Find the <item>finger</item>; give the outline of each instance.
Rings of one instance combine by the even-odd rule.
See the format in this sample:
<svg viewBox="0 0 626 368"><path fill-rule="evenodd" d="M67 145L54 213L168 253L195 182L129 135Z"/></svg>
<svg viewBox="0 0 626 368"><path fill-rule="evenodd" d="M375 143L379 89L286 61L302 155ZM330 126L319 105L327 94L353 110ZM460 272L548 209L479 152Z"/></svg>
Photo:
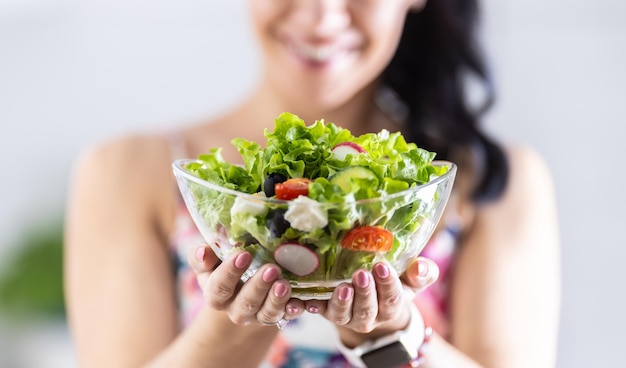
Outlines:
<svg viewBox="0 0 626 368"><path fill-rule="evenodd" d="M281 272L278 266L274 264L266 264L253 276L247 281L243 285L234 300L229 311L229 315L233 321L238 324L247 324L254 321L269 323L276 322L269 320L258 320L257 315L265 301L272 286L279 277ZM289 297L290 296L286 296L280 308L282 318L282 311Z"/></svg>
<svg viewBox="0 0 626 368"><path fill-rule="evenodd" d="M429 259L424 257L419 257L411 263L403 275L402 278L406 285L416 292L422 291L434 283L439 278L439 269L436 263Z"/></svg>
<svg viewBox="0 0 626 368"><path fill-rule="evenodd" d="M327 319L335 324L340 326L348 324L352 319L352 310L354 298L354 290L351 284L342 284L336 287L326 307L324 315Z"/></svg>
<svg viewBox="0 0 626 368"><path fill-rule="evenodd" d="M354 290L350 284L346 283L343 283L336 287L332 295L327 304L324 314L325 318L337 325L346 325L352 320L352 313Z"/></svg>
<svg viewBox="0 0 626 368"><path fill-rule="evenodd" d="M194 272L197 274L210 271L214 269L218 265L220 261L211 248L205 245L198 246L200 247L193 248L189 251L187 255L187 259L188 263Z"/></svg>
<svg viewBox="0 0 626 368"><path fill-rule="evenodd" d="M378 307L378 313L377 318L378 322L386 322L397 318L401 311L403 306L404 294L403 286L395 270L386 264L381 262L374 265L372 272L374 279L377 293Z"/></svg>
<svg viewBox="0 0 626 368"><path fill-rule="evenodd" d="M274 324L284 317L286 313L285 311L287 303L289 300L291 292L291 288L287 280L281 279L274 282L264 302L256 314L256 317L258 321L264 324Z"/></svg>
<svg viewBox="0 0 626 368"><path fill-rule="evenodd" d="M312 299L310 300L306 300L305 303L305 309L308 313L325 315L326 311L327 303L327 301L323 300Z"/></svg>
<svg viewBox="0 0 626 368"><path fill-rule="evenodd" d="M204 295L206 302L212 307L219 310L224 310L239 288L240 278L250 264L251 260L251 254L245 251L241 251L232 254L214 270L210 273L205 272L198 275L198 281Z"/></svg>
<svg viewBox="0 0 626 368"><path fill-rule="evenodd" d="M287 320L292 320L297 318L304 313L305 309L305 302L299 299L291 298L287 303L285 309L285 313L284 318L289 319Z"/></svg>
<svg viewBox="0 0 626 368"><path fill-rule="evenodd" d="M363 333L371 332L375 326L375 322L378 311L378 304L375 283L370 273L364 270L359 270L352 276L352 283L354 290L354 300L350 325L356 332Z"/></svg>

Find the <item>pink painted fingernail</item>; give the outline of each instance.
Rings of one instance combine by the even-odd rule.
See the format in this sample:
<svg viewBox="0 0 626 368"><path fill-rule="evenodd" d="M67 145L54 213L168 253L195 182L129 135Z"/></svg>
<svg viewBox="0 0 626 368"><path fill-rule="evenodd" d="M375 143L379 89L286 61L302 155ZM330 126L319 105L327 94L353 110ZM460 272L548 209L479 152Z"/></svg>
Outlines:
<svg viewBox="0 0 626 368"><path fill-rule="evenodd" d="M251 254L247 252L243 252L238 255L237 256L234 263L235 265L238 269L242 269L246 268L249 264L251 259Z"/></svg>
<svg viewBox="0 0 626 368"><path fill-rule="evenodd" d="M368 273L362 270L359 270L355 275L355 283L358 287L363 288L367 288L369 285L369 278Z"/></svg>
<svg viewBox="0 0 626 368"><path fill-rule="evenodd" d="M338 296L339 300L343 301L347 301L351 299L353 292L351 288L349 287L341 287L338 292Z"/></svg>
<svg viewBox="0 0 626 368"><path fill-rule="evenodd" d="M319 312L319 308L318 308L314 306L311 306L307 308L308 312L310 313L317 314Z"/></svg>
<svg viewBox="0 0 626 368"><path fill-rule="evenodd" d="M389 268L384 264L380 263L375 265L375 271L379 278L383 279L387 279L390 275L390 273Z"/></svg>
<svg viewBox="0 0 626 368"><path fill-rule="evenodd" d="M300 311L299 307L290 305L289 304L286 308L287 313L294 314L296 314L300 312Z"/></svg>
<svg viewBox="0 0 626 368"><path fill-rule="evenodd" d="M203 262L204 262L205 257L206 253L206 248L203 246L200 247L196 249L195 255L198 261Z"/></svg>
<svg viewBox="0 0 626 368"><path fill-rule="evenodd" d="M279 272L277 268L273 267L269 267L264 271L262 275L262 279L267 283L275 281L278 277L279 276Z"/></svg>
<svg viewBox="0 0 626 368"><path fill-rule="evenodd" d="M421 260L418 260L418 277L422 277L422 278L427 276L429 268L428 263Z"/></svg>
<svg viewBox="0 0 626 368"><path fill-rule="evenodd" d="M289 289L286 284L279 283L275 286L274 291L274 295L280 298L281 298L287 295Z"/></svg>

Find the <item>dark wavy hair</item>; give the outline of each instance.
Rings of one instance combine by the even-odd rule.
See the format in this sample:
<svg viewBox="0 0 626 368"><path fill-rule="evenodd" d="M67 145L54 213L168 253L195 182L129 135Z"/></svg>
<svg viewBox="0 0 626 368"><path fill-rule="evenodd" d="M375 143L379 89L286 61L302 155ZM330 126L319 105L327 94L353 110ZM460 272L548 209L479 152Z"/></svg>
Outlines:
<svg viewBox="0 0 626 368"><path fill-rule="evenodd" d="M472 169L476 174L476 181L471 198L476 202L485 202L498 198L504 191L508 176L508 163L503 149L479 128L480 119L494 101L494 88L476 36L479 18L478 5L475 0L430 0L421 11L408 13L404 26L404 30L396 53L383 74L383 81L407 107L405 119L408 123L407 137L420 146L436 152L439 159L449 159L459 147L469 149L473 158ZM472 77L484 87L486 97L480 106L472 106L468 99L468 77Z"/></svg>

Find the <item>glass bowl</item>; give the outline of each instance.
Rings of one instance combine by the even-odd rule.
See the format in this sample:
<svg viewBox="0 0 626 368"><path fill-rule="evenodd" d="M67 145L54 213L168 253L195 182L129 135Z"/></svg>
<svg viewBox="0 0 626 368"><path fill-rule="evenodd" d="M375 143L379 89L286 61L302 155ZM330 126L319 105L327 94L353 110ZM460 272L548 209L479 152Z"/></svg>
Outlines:
<svg viewBox="0 0 626 368"><path fill-rule="evenodd" d="M347 197L343 203L325 203L306 201L304 197L288 201L235 191L204 180L187 171L185 166L197 160L183 159L173 162L173 170L181 193L192 218L206 242L221 260L240 248L252 253L253 261L242 278L245 283L264 263L274 263L281 267L283 277L289 281L292 287L292 296L303 300L312 299L329 299L335 287L344 282L349 282L353 273L359 269L370 270L376 262L386 261L400 274L404 272L411 261L417 257L433 233L449 198L457 168L454 163L446 161L432 161L433 166L447 166L447 172L423 184L389 195L372 199L356 200ZM296 219L293 214L305 212L307 220Z"/></svg>

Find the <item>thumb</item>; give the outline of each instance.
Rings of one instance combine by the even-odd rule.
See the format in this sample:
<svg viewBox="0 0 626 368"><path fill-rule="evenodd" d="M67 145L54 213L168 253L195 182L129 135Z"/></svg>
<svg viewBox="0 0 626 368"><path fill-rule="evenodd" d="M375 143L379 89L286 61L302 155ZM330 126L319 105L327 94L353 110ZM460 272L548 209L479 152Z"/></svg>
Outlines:
<svg viewBox="0 0 626 368"><path fill-rule="evenodd" d="M200 274L211 271L220 263L219 259L215 254L212 249L205 244L198 247L193 248L189 251L187 259L189 264L196 274Z"/></svg>
<svg viewBox="0 0 626 368"><path fill-rule="evenodd" d="M424 257L417 257L408 267L402 276L402 279L406 285L416 292L420 292L422 291L434 283L439 278L439 269L436 263L429 259Z"/></svg>

